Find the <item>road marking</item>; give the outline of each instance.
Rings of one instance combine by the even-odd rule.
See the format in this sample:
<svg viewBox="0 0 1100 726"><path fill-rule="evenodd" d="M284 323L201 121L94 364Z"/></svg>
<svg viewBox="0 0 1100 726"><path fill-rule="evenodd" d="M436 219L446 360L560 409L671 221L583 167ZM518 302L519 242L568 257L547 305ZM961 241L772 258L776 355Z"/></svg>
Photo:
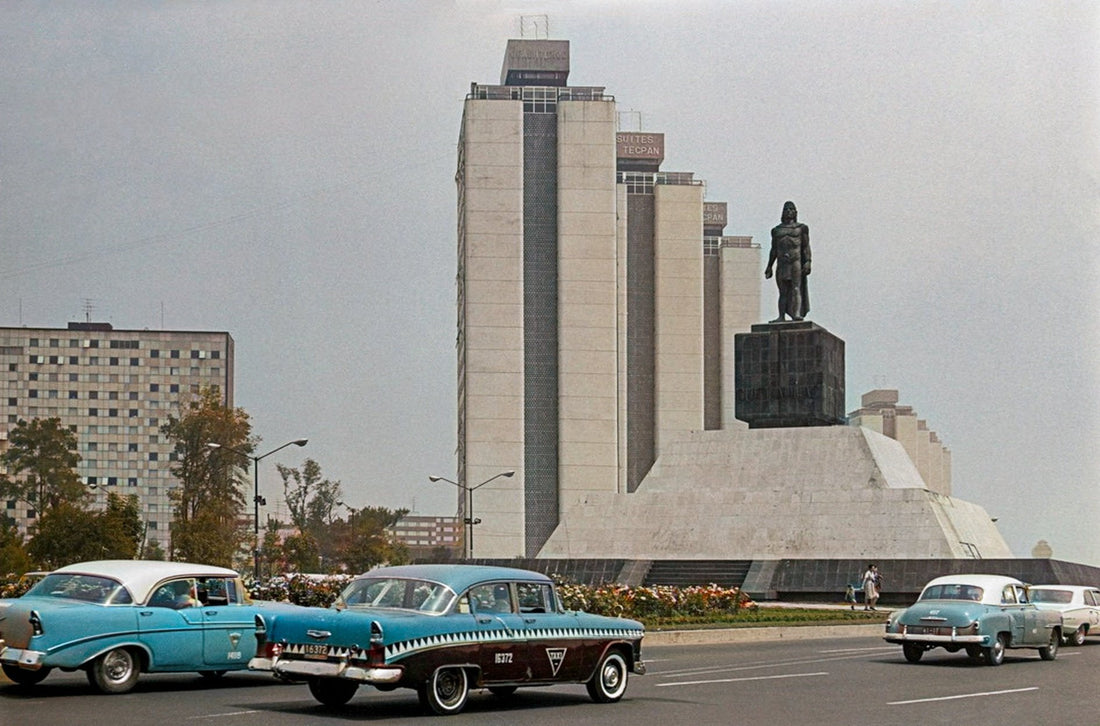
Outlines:
<svg viewBox="0 0 1100 726"><path fill-rule="evenodd" d="M786 666L803 665L864 658L865 653L834 655L829 657L799 658L783 659L768 663L734 666L710 666L691 668L650 674L659 677L683 677L728 672L774 668L778 668Z"/></svg>
<svg viewBox="0 0 1100 726"><path fill-rule="evenodd" d="M897 646L889 645L891 646L868 647L858 648L831 649L818 651L819 653L824 654L852 653L867 652L891 652L896 650Z"/></svg>
<svg viewBox="0 0 1100 726"><path fill-rule="evenodd" d="M886 705L905 705L972 698L1011 694L1038 690L1038 686L1025 688L964 694L949 696L889 702Z"/></svg>
<svg viewBox="0 0 1100 726"><path fill-rule="evenodd" d="M685 681L655 684L657 687L696 685L728 683L782 679L797 678L828 675L828 672L814 672L816 673L793 674L721 679L693 681Z"/></svg>
<svg viewBox="0 0 1100 726"><path fill-rule="evenodd" d="M227 717L262 713L258 710L248 710L244 711L229 712L225 713L201 715L188 717L188 720L213 719L214 718L225 718Z"/></svg>

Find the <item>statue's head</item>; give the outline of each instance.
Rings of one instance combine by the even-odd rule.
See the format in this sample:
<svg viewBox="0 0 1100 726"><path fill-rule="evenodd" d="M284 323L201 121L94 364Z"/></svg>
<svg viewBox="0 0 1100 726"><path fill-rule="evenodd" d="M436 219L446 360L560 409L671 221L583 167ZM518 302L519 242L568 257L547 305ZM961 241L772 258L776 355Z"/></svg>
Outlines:
<svg viewBox="0 0 1100 726"><path fill-rule="evenodd" d="M791 201L786 201L784 204L781 219L782 223L797 222L797 210L795 204Z"/></svg>

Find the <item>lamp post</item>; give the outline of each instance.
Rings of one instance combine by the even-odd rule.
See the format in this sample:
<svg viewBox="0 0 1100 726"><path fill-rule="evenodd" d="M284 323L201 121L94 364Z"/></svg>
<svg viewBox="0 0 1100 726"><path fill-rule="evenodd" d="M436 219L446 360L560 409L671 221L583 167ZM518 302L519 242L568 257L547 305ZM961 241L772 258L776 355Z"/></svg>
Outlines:
<svg viewBox="0 0 1100 726"><path fill-rule="evenodd" d="M429 475L430 482L444 481L457 487L465 492L467 507L463 522L468 533L464 549L468 549L468 553L464 554L465 559L473 559L473 527L482 520L473 517L473 492L492 481L501 477L511 477L515 474L515 470L509 470L497 474L474 486L470 487L447 478L435 475Z"/></svg>
<svg viewBox="0 0 1100 726"><path fill-rule="evenodd" d="M259 461L291 445L301 447L307 444L308 440L303 438L288 442L260 456L254 456L244 451L217 443L211 442L205 446L212 449L224 449L252 460L254 476L254 541L253 545L254 567L254 579L258 581L260 577L259 523L259 508L261 501L258 484L258 465Z"/></svg>

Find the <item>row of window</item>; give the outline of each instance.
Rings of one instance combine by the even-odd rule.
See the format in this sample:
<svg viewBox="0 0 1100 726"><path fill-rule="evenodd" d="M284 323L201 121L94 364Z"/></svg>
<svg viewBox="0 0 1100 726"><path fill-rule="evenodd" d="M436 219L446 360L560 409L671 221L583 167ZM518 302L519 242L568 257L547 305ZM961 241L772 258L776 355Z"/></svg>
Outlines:
<svg viewBox="0 0 1100 726"><path fill-rule="evenodd" d="M128 384L134 382L134 376L129 374L100 374L90 373L86 374L70 373L66 377L69 382L120 382ZM44 374L45 380L53 382L67 379L58 377L58 373L52 372L41 374L37 372L29 372L26 379L31 382L42 380ZM147 368L149 376L162 375L179 376L181 369L174 367L167 369L167 373L162 374L159 367ZM220 377L221 369L217 367L206 369L207 374ZM199 376L203 370L199 368L190 368L190 375ZM138 377L138 383L145 376L141 373ZM15 367L9 370L15 371Z"/></svg>
<svg viewBox="0 0 1100 726"><path fill-rule="evenodd" d="M54 338L47 339L29 338L28 347L35 348L45 347L54 348L62 347L62 339ZM68 339L68 348L82 348L99 349L101 341L97 339ZM141 349L140 340L110 340L108 347L112 349ZM191 359L220 358L221 350L190 349L189 354ZM151 358L160 358L162 353L166 353L168 358L180 358L182 354L181 349L171 349L165 350L154 348L148 350ZM0 351L7 353L17 350L20 346L3 346Z"/></svg>
<svg viewBox="0 0 1100 726"><path fill-rule="evenodd" d="M112 391L88 390L85 397L90 400L100 400L100 392L105 394L105 400L120 400L120 393L126 393L126 400L139 401L139 392L135 391L122 392ZM42 398L55 399L60 398L60 391L56 389L28 389L27 394L28 398L35 399ZM167 384L164 388L169 393L180 393L180 384ZM79 390L69 389L67 393L67 398L73 400L81 398ZM148 385L151 393L161 392L162 384L154 383ZM18 399L10 396L7 400L10 406L18 406ZM193 393L199 393L199 384L191 384L188 389Z"/></svg>

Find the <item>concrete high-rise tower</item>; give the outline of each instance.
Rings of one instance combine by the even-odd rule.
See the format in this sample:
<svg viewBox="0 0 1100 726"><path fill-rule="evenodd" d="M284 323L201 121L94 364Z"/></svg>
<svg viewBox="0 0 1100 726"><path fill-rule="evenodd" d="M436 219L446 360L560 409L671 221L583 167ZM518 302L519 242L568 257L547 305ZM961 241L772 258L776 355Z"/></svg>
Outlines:
<svg viewBox="0 0 1100 726"><path fill-rule="evenodd" d="M478 520L473 557L535 556L558 526L562 508L597 493L630 493L637 489L659 455L663 441L678 432L719 427L732 420L732 399L723 389L723 380L732 378L732 335L759 319L759 249L747 238L721 237L725 221L705 215L704 185L689 172L662 172L664 134L617 131L615 100L600 87L568 86L569 42L560 40L509 40L499 85L473 84L465 102L458 156L458 477L464 490L459 509ZM748 279L747 291L732 290ZM514 469L516 476L493 478Z"/></svg>

